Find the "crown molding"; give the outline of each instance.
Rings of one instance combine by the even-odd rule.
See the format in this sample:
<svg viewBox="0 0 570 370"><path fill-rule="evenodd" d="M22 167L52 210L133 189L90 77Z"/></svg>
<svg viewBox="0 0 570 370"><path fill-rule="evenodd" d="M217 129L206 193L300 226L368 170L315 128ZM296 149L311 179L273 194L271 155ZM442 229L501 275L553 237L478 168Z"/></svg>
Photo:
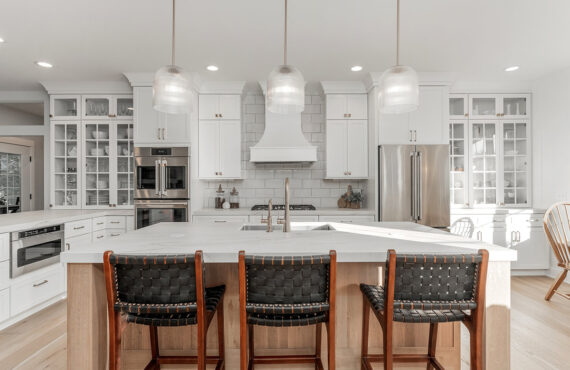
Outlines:
<svg viewBox="0 0 570 370"><path fill-rule="evenodd" d="M153 84L154 76L154 72L126 72L122 74L127 78L127 79L132 87L151 87ZM200 90L201 81L200 76L196 73L190 73L190 82L193 89L196 92Z"/></svg>
<svg viewBox="0 0 570 370"><path fill-rule="evenodd" d="M339 94L346 93L363 94L368 93L364 82L360 81L321 81L321 85L325 94Z"/></svg>
<svg viewBox="0 0 570 370"><path fill-rule="evenodd" d="M448 72L418 72L418 80L420 86L451 86L455 82L456 78L456 73ZM373 88L378 87L383 72L370 72L365 79L366 90L369 91Z"/></svg>
<svg viewBox="0 0 570 370"><path fill-rule="evenodd" d="M127 81L39 81L49 95L54 94L132 94L132 89Z"/></svg>
<svg viewBox="0 0 570 370"><path fill-rule="evenodd" d="M234 94L241 95L244 89L246 82L244 81L208 81L201 84L199 90L198 90L200 94Z"/></svg>

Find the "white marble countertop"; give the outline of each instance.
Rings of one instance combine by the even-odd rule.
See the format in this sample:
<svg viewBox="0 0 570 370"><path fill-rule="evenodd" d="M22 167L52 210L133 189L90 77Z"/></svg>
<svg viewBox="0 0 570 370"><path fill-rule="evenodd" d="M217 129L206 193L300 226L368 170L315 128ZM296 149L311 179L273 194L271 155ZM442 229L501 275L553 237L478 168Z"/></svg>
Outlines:
<svg viewBox="0 0 570 370"><path fill-rule="evenodd" d="M349 224L325 222L292 222L292 228L311 227L329 225L336 231L295 231L288 233L277 231L270 233L263 231L240 231L242 223L208 224L176 223L161 223L78 249L79 250L64 252L61 258L63 262L74 263L102 263L104 250L112 250L116 253L149 255L158 254L175 254L192 253L197 250L203 250L205 263L237 263L239 250L245 250L248 254L271 255L297 255L326 254L332 249L337 251L338 262L385 262L388 249L394 249L400 253L417 253L440 254L475 253L480 247L490 251L490 261L516 261L516 251L478 241L457 236L438 230L412 223L379 223Z"/></svg>
<svg viewBox="0 0 570 370"><path fill-rule="evenodd" d="M0 215L0 233L12 232L22 230L24 230L53 225L90 218L111 215L125 215L134 216L134 211L126 209L124 210L52 210L34 211Z"/></svg>
<svg viewBox="0 0 570 370"><path fill-rule="evenodd" d="M362 208L361 209L341 208L318 208L315 210L292 210L291 215L321 215L334 216L338 215L343 216L355 216L360 215L364 216L371 215L375 215L375 210ZM268 211L258 210L254 211L249 208L225 209L203 208L194 212L192 216L221 216L244 215L251 215L266 214ZM285 211L273 211L282 213Z"/></svg>

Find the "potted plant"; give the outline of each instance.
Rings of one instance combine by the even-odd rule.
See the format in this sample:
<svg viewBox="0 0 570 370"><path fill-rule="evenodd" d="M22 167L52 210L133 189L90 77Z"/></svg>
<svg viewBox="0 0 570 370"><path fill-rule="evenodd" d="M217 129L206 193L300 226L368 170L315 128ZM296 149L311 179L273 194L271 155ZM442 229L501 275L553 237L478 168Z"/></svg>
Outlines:
<svg viewBox="0 0 570 370"><path fill-rule="evenodd" d="M362 196L361 192L352 192L352 193L349 200L350 202L350 207L354 209L358 209L361 208Z"/></svg>

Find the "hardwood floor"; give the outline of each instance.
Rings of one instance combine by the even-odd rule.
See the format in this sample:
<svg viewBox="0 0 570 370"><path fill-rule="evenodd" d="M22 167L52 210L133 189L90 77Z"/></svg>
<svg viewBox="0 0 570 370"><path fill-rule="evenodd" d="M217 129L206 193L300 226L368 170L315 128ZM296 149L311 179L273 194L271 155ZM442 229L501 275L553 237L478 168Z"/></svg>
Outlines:
<svg viewBox="0 0 570 370"><path fill-rule="evenodd" d="M556 296L549 302L544 301L544 296L553 279L545 277L512 277L511 343L511 370L568 369L570 362L570 301ZM66 365L66 302L60 302L21 322L0 332L0 369L28 369L32 370L65 369ZM144 355L140 364L133 361L126 364L129 369L137 369L147 360ZM425 369L425 365L414 367L404 365L401 369ZM164 369L181 369L186 367L176 366L168 367ZM561 288L566 291L570 291L570 285L566 284ZM381 368L381 364L376 364L375 369Z"/></svg>

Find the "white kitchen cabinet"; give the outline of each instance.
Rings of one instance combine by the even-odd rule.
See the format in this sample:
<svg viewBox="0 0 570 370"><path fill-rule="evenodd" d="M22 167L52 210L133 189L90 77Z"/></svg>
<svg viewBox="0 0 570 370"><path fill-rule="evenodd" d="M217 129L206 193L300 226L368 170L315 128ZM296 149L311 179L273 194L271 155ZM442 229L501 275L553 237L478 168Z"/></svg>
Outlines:
<svg viewBox="0 0 570 370"><path fill-rule="evenodd" d="M10 317L10 290L8 289L2 289L4 290L0 290L0 322L2 322L6 320Z"/></svg>
<svg viewBox="0 0 570 370"><path fill-rule="evenodd" d="M32 278L26 278L20 279L12 284L10 290L10 314L13 316L33 307L65 291L65 279L63 267L59 264L41 274L36 275Z"/></svg>
<svg viewBox="0 0 570 370"><path fill-rule="evenodd" d="M249 223L249 215L237 215L229 216L225 215L213 216L205 216L199 215L201 216L193 216L193 222L196 223L220 223L220 224L233 222L242 223Z"/></svg>
<svg viewBox="0 0 570 370"><path fill-rule="evenodd" d="M467 119L469 116L469 99L468 94L449 94L449 118L452 120L456 120Z"/></svg>
<svg viewBox="0 0 570 370"><path fill-rule="evenodd" d="M326 119L347 119L366 120L368 115L367 101L368 99L367 94L327 94L326 99Z"/></svg>
<svg viewBox="0 0 570 370"><path fill-rule="evenodd" d="M379 121L378 140L379 144L448 144L449 137L448 133L449 101L448 87L444 86L420 86L420 104L417 110L409 113L399 114L380 114Z"/></svg>
<svg viewBox="0 0 570 370"><path fill-rule="evenodd" d="M199 116L200 120L216 120L220 119L237 120L241 120L241 96L236 94L210 95L205 94L199 96Z"/></svg>
<svg viewBox="0 0 570 370"><path fill-rule="evenodd" d="M548 269L550 265L549 257L550 245L545 234L543 226L543 220L544 214L518 214L507 216L507 247L517 250L518 260L513 262L511 268L514 269Z"/></svg>
<svg viewBox="0 0 570 370"><path fill-rule="evenodd" d="M469 105L470 109L469 116L470 119L497 119L500 115L500 95L484 94L469 94Z"/></svg>
<svg viewBox="0 0 570 370"><path fill-rule="evenodd" d="M199 123L199 179L224 179L241 178L241 120L201 120Z"/></svg>
<svg viewBox="0 0 570 370"><path fill-rule="evenodd" d="M81 118L81 95L50 95L50 120L76 120Z"/></svg>
<svg viewBox="0 0 570 370"><path fill-rule="evenodd" d="M469 104L470 110L469 115L470 119L489 119L493 118L504 119L526 119L530 118L530 94L469 94Z"/></svg>
<svg viewBox="0 0 570 370"><path fill-rule="evenodd" d="M9 260L10 256L10 234L8 233L3 233L5 234L0 234L0 262L6 261Z"/></svg>
<svg viewBox="0 0 570 370"><path fill-rule="evenodd" d="M190 145L190 126L187 114L176 115L168 114L154 110L152 102L152 87L135 87L134 90L134 141L137 146L168 145Z"/></svg>
<svg viewBox="0 0 570 370"><path fill-rule="evenodd" d="M10 280L10 261L2 261L4 262L0 262L0 289L3 289L9 286Z"/></svg>
<svg viewBox="0 0 570 370"><path fill-rule="evenodd" d="M82 220L68 222L64 224L65 235L66 239L69 238L91 233L92 231L92 219L84 219Z"/></svg>
<svg viewBox="0 0 570 370"><path fill-rule="evenodd" d="M469 145L468 136L469 126L467 120L451 120L449 128L450 132L449 134L450 138L449 147L450 151L449 155L450 163L450 200L452 208L464 208L469 207L469 172L467 166L467 146Z"/></svg>
<svg viewBox="0 0 570 370"><path fill-rule="evenodd" d="M326 178L367 178L368 174L368 124L367 120L327 120L326 137Z"/></svg>
<svg viewBox="0 0 570 370"><path fill-rule="evenodd" d="M291 222L318 222L319 215L290 215ZM267 217L267 210L262 215L258 214L249 216L249 224L261 224L261 220ZM277 225L278 219L284 217L284 211L273 210L272 213L272 224Z"/></svg>
<svg viewBox="0 0 570 370"><path fill-rule="evenodd" d="M133 95L82 95L82 119L94 119L98 120L113 119L125 119L132 120L134 108L133 103Z"/></svg>
<svg viewBox="0 0 570 370"><path fill-rule="evenodd" d="M51 139L51 144L50 157L51 165L50 208L81 208L81 176L82 160L81 156L82 150L82 146L81 125L80 121L52 121L50 125Z"/></svg>
<svg viewBox="0 0 570 370"><path fill-rule="evenodd" d="M339 215L319 215L319 222L332 222L345 223L374 222L374 215L345 215L347 216Z"/></svg>

